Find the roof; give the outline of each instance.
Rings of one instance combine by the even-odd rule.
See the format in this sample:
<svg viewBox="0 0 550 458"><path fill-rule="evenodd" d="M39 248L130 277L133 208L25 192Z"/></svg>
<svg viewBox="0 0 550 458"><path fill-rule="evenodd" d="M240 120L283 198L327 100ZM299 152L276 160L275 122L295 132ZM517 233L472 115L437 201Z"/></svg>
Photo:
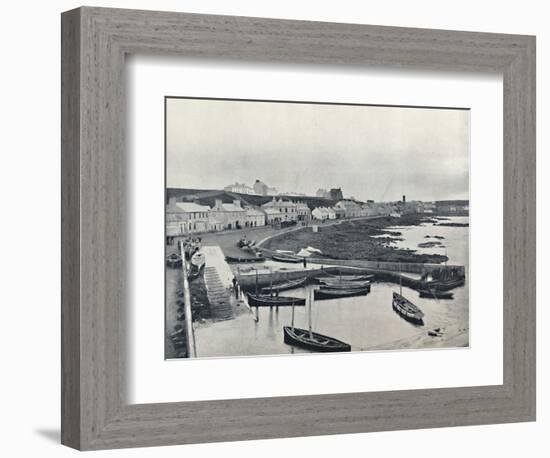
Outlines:
<svg viewBox="0 0 550 458"><path fill-rule="evenodd" d="M264 216L264 212L263 212L260 210L253 208L247 208L246 211L247 211L247 215L252 216Z"/></svg>
<svg viewBox="0 0 550 458"><path fill-rule="evenodd" d="M186 213L197 212L208 212L210 209L210 207L197 204L193 202L178 202L173 205L171 205L167 208L167 212L182 212Z"/></svg>
<svg viewBox="0 0 550 458"><path fill-rule="evenodd" d="M296 207L295 203L291 201L283 201L282 199L278 200L274 199L262 205L262 207Z"/></svg>
<svg viewBox="0 0 550 458"><path fill-rule="evenodd" d="M324 213L329 213L328 209L325 207L318 207L313 210L319 212Z"/></svg>
<svg viewBox="0 0 550 458"><path fill-rule="evenodd" d="M233 212L240 212L245 211L245 209L239 206L232 203L222 203L222 207L224 211Z"/></svg>

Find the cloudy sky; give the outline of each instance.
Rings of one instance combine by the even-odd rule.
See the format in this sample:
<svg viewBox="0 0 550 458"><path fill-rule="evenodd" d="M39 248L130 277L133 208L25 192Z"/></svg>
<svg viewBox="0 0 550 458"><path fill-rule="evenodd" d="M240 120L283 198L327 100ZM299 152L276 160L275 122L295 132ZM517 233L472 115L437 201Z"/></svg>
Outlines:
<svg viewBox="0 0 550 458"><path fill-rule="evenodd" d="M341 187L345 196L379 201L398 200L404 194L411 200L467 199L469 186L469 110L285 103L167 98L166 104L166 167L168 187L218 189L235 182L252 185L257 178L283 192L298 192L313 196L319 188Z"/></svg>

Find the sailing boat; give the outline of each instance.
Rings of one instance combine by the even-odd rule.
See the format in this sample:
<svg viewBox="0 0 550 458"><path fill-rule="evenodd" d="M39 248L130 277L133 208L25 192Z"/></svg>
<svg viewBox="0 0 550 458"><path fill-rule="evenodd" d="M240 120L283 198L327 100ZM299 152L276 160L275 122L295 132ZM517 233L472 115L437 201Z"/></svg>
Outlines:
<svg viewBox="0 0 550 458"><path fill-rule="evenodd" d="M294 326L294 304L292 308L291 326L283 326L285 344L304 348L311 351L320 352L351 352L351 345L331 337L316 333L312 331L312 307L313 301L312 292L310 289L308 292L309 305L308 314L308 330L298 328Z"/></svg>
<svg viewBox="0 0 550 458"><path fill-rule="evenodd" d="M395 311L406 320L414 324L418 325L422 325L424 324L423 320L424 314L418 307L403 296L402 291L402 286L401 269L399 269L400 289L399 293L393 292L392 302L392 306Z"/></svg>
<svg viewBox="0 0 550 458"><path fill-rule="evenodd" d="M284 306L305 305L306 300L302 298L290 296L285 296L273 295L273 291L272 272L271 275L271 283L269 289L269 294L265 294L262 289L262 294L258 294L258 289L257 270L256 273L256 294L247 293L248 301L250 306L271 306Z"/></svg>

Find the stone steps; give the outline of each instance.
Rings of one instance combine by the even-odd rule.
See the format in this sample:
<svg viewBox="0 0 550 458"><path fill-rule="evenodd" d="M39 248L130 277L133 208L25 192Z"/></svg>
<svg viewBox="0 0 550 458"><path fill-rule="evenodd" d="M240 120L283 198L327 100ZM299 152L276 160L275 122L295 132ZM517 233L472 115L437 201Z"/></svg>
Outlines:
<svg viewBox="0 0 550 458"><path fill-rule="evenodd" d="M204 274L204 279L209 300L212 317L214 321L221 321L234 319L234 313L231 304L231 291L224 286L217 271L216 267L212 266L206 266Z"/></svg>

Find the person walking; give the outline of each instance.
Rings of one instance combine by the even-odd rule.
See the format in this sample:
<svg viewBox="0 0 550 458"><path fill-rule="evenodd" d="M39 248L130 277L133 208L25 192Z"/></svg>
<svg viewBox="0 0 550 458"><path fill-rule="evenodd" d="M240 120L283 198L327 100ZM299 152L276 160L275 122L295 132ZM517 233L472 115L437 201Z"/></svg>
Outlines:
<svg viewBox="0 0 550 458"><path fill-rule="evenodd" d="M307 268L307 260L305 256L303 259L303 267L306 268Z"/></svg>
<svg viewBox="0 0 550 458"><path fill-rule="evenodd" d="M235 297L236 300L240 299L239 298L238 286L238 282L236 278L237 277L233 277L232 281Z"/></svg>

